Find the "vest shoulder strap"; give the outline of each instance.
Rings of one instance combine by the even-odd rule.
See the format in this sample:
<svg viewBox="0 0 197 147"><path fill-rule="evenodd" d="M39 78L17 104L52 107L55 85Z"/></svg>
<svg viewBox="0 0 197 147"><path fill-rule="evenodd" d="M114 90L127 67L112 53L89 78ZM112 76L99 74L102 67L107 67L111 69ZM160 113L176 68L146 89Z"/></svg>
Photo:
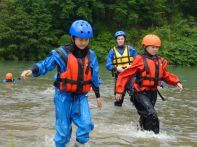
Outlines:
<svg viewBox="0 0 197 147"><path fill-rule="evenodd" d="M66 66L67 66L68 58L68 56L67 58L59 47L57 50L56 48L56 51L62 60L64 61L65 65ZM62 48L69 54L71 49L71 44L67 44ZM60 72L60 68L58 64L57 69L57 71Z"/></svg>
<svg viewBox="0 0 197 147"><path fill-rule="evenodd" d="M127 44L125 48L127 51L127 55L129 63L130 64L131 63L130 56L129 46Z"/></svg>
<svg viewBox="0 0 197 147"><path fill-rule="evenodd" d="M117 51L116 47L113 47L113 50L115 58L117 58L117 53L116 55Z"/></svg>
<svg viewBox="0 0 197 147"><path fill-rule="evenodd" d="M140 55L142 56L144 63L144 67L147 74L151 73L150 72L150 68L149 70L148 64L146 58L147 57L143 54Z"/></svg>
<svg viewBox="0 0 197 147"><path fill-rule="evenodd" d="M65 62L65 65L67 65L68 56L67 58L59 47L56 51L64 62ZM63 48L65 52L69 54L70 52L71 54L72 44L70 43L66 44L65 44Z"/></svg>
<svg viewBox="0 0 197 147"><path fill-rule="evenodd" d="M63 60L66 64L67 66L67 62L68 58L62 53L61 49L57 49L56 51L61 58L62 60L63 58Z"/></svg>

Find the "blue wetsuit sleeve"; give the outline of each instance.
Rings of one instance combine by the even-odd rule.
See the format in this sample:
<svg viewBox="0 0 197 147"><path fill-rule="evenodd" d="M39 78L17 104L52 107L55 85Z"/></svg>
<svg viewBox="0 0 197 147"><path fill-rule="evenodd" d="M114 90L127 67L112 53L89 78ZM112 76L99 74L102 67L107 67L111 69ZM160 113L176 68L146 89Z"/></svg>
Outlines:
<svg viewBox="0 0 197 147"><path fill-rule="evenodd" d="M136 57L138 54L136 50L131 46L129 46L130 55L133 57Z"/></svg>
<svg viewBox="0 0 197 147"><path fill-rule="evenodd" d="M91 61L90 65L92 72L92 88L95 94L96 98L99 98L100 96L99 83L100 85L99 78L99 68L98 61L96 55L92 50L90 53L90 61Z"/></svg>
<svg viewBox="0 0 197 147"><path fill-rule="evenodd" d="M66 68L65 65L64 61L59 57L58 53L54 50L52 50L49 56L43 60L38 62L32 66L31 71L32 69L32 75L33 77L37 77L41 75L45 75L48 71L50 71L54 70L57 65L61 66L60 67L61 72L66 70L64 69Z"/></svg>
<svg viewBox="0 0 197 147"><path fill-rule="evenodd" d="M106 63L106 67L109 71L113 71L111 70L115 69L115 66L113 65L114 53L112 49L111 49L108 54L108 57Z"/></svg>
<svg viewBox="0 0 197 147"><path fill-rule="evenodd" d="M32 73L33 77L37 77L41 75L45 75L47 72L52 70L55 69L56 65L55 58L54 60L53 56L50 56L44 59L45 60L40 61L33 65L32 69Z"/></svg>

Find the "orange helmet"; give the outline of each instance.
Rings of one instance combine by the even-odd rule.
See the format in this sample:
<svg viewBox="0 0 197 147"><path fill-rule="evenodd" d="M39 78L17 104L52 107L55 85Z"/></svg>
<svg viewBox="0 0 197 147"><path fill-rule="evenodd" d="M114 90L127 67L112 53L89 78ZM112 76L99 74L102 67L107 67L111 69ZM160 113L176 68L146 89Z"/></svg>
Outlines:
<svg viewBox="0 0 197 147"><path fill-rule="evenodd" d="M13 80L13 74L12 73L8 73L5 75L5 79L8 80Z"/></svg>
<svg viewBox="0 0 197 147"><path fill-rule="evenodd" d="M156 35L152 34L149 34L145 36L142 40L142 45L145 46L155 46L160 47L161 46L161 42L160 38Z"/></svg>

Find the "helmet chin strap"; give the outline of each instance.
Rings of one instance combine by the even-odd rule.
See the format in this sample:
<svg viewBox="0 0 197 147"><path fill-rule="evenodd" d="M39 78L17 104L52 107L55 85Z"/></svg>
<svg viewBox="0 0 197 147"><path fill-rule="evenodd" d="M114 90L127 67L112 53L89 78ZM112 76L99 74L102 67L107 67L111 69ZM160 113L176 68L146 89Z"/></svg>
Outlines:
<svg viewBox="0 0 197 147"><path fill-rule="evenodd" d="M70 36L70 39L72 43L75 43L75 36Z"/></svg>
<svg viewBox="0 0 197 147"><path fill-rule="evenodd" d="M144 54L151 58L152 59L154 59L158 57L157 55L151 55L144 47Z"/></svg>

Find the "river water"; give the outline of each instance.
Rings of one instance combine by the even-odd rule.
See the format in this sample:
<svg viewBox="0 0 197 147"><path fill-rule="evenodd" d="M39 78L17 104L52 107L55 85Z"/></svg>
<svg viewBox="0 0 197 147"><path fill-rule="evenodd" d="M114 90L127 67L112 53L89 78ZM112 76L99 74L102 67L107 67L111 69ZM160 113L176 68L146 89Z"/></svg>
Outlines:
<svg viewBox="0 0 197 147"><path fill-rule="evenodd" d="M139 117L132 103L130 103L128 95L127 95L121 108L114 107L113 104L114 99L113 95L114 81L109 72L105 69L104 65L101 65L100 70L100 75L102 79L101 90L101 95L103 99L103 109L99 111L96 107L96 100L93 92L89 92L89 101L93 119L95 124L95 128L91 134L89 143L90 147L136 147L140 146L151 147L169 147L174 146L189 147L193 147L197 146L197 82L196 78L197 72L197 67L170 67L169 70L174 73L180 76L185 88L183 92L181 93L175 88L168 86L160 90L163 95L167 100L163 102L159 97L157 102L156 107L160 121L161 131L159 135L156 135L151 132L137 130L137 126ZM17 80L16 84L6 84L0 83L0 147L54 147L53 136L55 132L55 117L53 101L54 88L52 85L54 72L51 72L44 76L37 78L30 78L27 80L19 80L17 79L20 75L21 71L30 67L33 63L25 62L0 62L0 79L2 80L5 73L12 72L15 76ZM70 147L75 141L75 125L74 128Z"/></svg>

